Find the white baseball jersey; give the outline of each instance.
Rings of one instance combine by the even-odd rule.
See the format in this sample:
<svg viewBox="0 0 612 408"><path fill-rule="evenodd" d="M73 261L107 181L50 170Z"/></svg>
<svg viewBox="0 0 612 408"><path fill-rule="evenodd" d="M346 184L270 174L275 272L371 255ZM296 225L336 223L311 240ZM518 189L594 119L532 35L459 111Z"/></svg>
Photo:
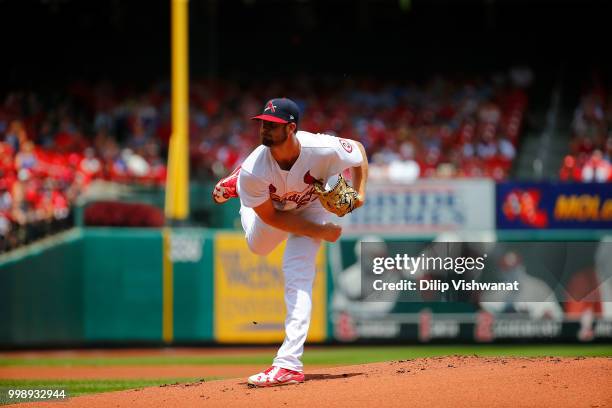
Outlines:
<svg viewBox="0 0 612 408"><path fill-rule="evenodd" d="M290 170L282 170L271 154L270 148L262 145L256 148L246 159L242 165L238 180L238 190L240 199L243 206L253 208L257 207L271 198L275 208L282 211L307 208L317 197L312 186L315 179L325 183L331 177L339 174L347 168L359 166L364 159L360 150L354 141L323 134L315 134L299 130L296 135L301 145L301 150L299 156Z"/></svg>

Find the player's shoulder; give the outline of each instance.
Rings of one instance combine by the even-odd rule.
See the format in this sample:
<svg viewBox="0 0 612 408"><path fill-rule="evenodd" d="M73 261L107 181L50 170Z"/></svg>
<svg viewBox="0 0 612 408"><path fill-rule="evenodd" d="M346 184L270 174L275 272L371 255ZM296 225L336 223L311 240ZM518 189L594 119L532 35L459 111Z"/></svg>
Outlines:
<svg viewBox="0 0 612 408"><path fill-rule="evenodd" d="M357 149L356 141L341 138L331 135L319 133L316 134L303 131L298 131L297 136L303 148L310 149L314 152L325 155L330 155L335 154L335 152L350 153Z"/></svg>
<svg viewBox="0 0 612 408"><path fill-rule="evenodd" d="M333 149L335 143L337 143L338 138L334 136L326 134L320 133L313 133L301 130L296 133L296 135L300 143L303 148L322 149Z"/></svg>
<svg viewBox="0 0 612 408"><path fill-rule="evenodd" d="M267 155L268 149L266 146L260 145L252 151L248 157L242 162L241 168L254 175L258 175L264 172L265 167L267 164Z"/></svg>

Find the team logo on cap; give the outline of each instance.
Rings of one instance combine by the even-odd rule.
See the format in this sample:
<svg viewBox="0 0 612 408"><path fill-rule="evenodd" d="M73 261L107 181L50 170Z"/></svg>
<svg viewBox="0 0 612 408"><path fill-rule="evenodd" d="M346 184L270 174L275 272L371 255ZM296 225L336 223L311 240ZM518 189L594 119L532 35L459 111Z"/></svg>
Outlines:
<svg viewBox="0 0 612 408"><path fill-rule="evenodd" d="M269 101L266 105L264 112L270 110L274 113L276 108L272 101Z"/></svg>

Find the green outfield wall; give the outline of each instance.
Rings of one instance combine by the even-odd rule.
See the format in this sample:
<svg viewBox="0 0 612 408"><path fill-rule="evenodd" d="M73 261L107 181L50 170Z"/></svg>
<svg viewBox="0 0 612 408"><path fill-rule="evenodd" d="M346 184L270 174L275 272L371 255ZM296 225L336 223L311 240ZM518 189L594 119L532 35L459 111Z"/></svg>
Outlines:
<svg viewBox="0 0 612 408"><path fill-rule="evenodd" d="M88 228L71 231L0 257L0 347L66 344L94 344L135 342L162 343L163 294L162 231L149 229ZM212 306L213 298L212 275L212 234L201 230L182 230L176 233L172 265L174 297L170 310L172 314L172 339L178 341L209 341L213 339ZM186 247L191 248L192 253L180 253Z"/></svg>
<svg viewBox="0 0 612 408"><path fill-rule="evenodd" d="M178 229L76 228L0 256L0 347L33 347L37 346L147 343L151 344L219 342L240 343L242 338L251 343L261 341L274 343L281 339L284 310L280 272L281 253L265 258L250 256L239 230ZM323 246L315 284L316 299L310 341L400 341L417 342L442 341L494 341L478 339L476 335L480 326L487 328L499 323L502 331L515 327L528 334L539 323L523 319L522 323L492 322L489 317L479 314L474 306L466 304L427 305L415 302L399 304L370 321L346 308L346 301L337 302L340 282L337 275L356 263L355 246L359 237L346 236L337 244ZM542 340L610 341L612 337L612 322L594 317L584 321L567 321L552 329L556 335L536 338ZM606 231L554 231L521 232L511 231L497 234L497 240L570 241L597 241L606 235ZM428 241L434 236L411 237L405 239ZM402 238L395 235L382 239L395 240ZM528 335L514 340L530 339ZM166 241L166 259L163 250Z"/></svg>
<svg viewBox="0 0 612 408"><path fill-rule="evenodd" d="M0 258L0 345L28 345L71 342L84 339L85 326L83 257L84 255L82 233L75 229L52 238L12 252Z"/></svg>
<svg viewBox="0 0 612 408"><path fill-rule="evenodd" d="M83 250L82 277L84 341L138 340L149 341L159 340L161 336L162 274L161 234L157 231L137 230L86 229L83 234Z"/></svg>

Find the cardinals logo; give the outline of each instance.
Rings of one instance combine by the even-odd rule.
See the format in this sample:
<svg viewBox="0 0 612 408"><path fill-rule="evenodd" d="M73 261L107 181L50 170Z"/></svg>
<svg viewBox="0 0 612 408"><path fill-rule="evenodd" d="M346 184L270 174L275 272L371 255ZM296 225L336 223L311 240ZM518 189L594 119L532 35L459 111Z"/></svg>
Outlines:
<svg viewBox="0 0 612 408"><path fill-rule="evenodd" d="M275 203L275 207L285 210L302 207L311 201L316 200L318 196L315 193L314 186L306 187L302 192L291 191L281 195L277 192L277 188L271 183L269 186L269 192L271 200ZM309 172L304 177L309 176ZM315 179L310 176L310 178Z"/></svg>
<svg viewBox="0 0 612 408"><path fill-rule="evenodd" d="M308 170L305 174L303 179L304 183L310 185L314 184L317 180L310 174L310 170Z"/></svg>

